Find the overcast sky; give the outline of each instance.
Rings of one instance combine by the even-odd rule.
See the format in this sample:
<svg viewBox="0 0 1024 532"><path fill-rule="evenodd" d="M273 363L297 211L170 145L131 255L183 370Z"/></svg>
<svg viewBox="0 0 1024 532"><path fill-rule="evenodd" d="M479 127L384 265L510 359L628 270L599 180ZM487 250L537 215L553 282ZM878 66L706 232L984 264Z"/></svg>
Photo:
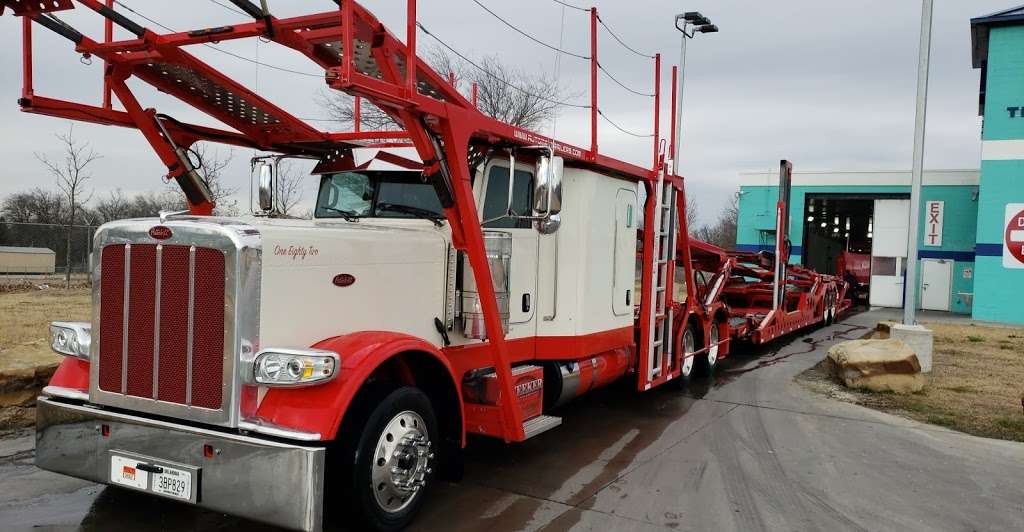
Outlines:
<svg viewBox="0 0 1024 532"><path fill-rule="evenodd" d="M635 50L663 53L663 130L667 138L669 67L678 61L679 34L672 25L676 12L700 10L722 29L719 34L699 35L690 45L686 74L682 168L689 192L699 200L701 221L711 221L738 186L740 172L774 170L781 158L793 160L796 170L903 170L911 167L917 51L921 4L920 0L865 0L849 2L813 0L733 1L598 0L600 17ZM926 158L926 168L977 168L979 162L978 71L971 68L969 18L1013 7L1019 0L937 0L935 10ZM21 113L15 102L21 91L20 21L8 15L0 19L0 151L3 162L0 196L35 186L53 187L53 181L32 153L60 156L52 135L67 130L67 121ZM494 53L511 66L554 74L554 53L519 36L469 0L419 0L419 21L455 48L473 58ZM104 158L95 163L91 185L98 197L117 187L129 192L159 189L165 169L136 130L76 124L75 136L89 141ZM35 49L35 90L38 95L100 102L102 69L99 61L84 66L67 42L37 25ZM325 85L320 77L280 72L200 47L193 52L299 117L323 117L314 97ZM245 19L210 0L123 0L126 5L174 29L183 30L240 22ZM511 22L546 41L558 43L563 8L551 0L480 1ZM650 132L653 100L627 93L602 75L598 106L627 130ZM600 29L599 61L620 81L645 93L653 89L653 63L630 53ZM316 67L304 57L274 45L248 40L221 44L222 48L273 65L318 75ZM651 163L653 142L624 135L600 122L600 151L648 167ZM137 82L141 104L189 121L215 124L190 108ZM565 110L556 122L558 139L589 147L589 116L586 110ZM588 54L588 14L565 9L564 49L584 55ZM565 55L558 75L567 91L587 100L588 63ZM398 33L404 33L404 4L395 0L367 0L362 3ZM280 17L331 9L329 0L269 0L270 9ZM249 150L235 149L229 181L241 191L239 201L247 208ZM61 17L98 40L102 35L100 17L81 7ZM312 177L305 190L307 203L316 192ZM421 32L420 43L431 42Z"/></svg>

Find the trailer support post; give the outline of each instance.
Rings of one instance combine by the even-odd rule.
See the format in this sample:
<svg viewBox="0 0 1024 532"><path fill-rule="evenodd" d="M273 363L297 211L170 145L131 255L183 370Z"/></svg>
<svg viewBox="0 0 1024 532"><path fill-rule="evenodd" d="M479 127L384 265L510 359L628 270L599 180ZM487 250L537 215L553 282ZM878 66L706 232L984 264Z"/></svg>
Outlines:
<svg viewBox="0 0 1024 532"><path fill-rule="evenodd" d="M590 67L591 99L591 151L590 156L592 160L596 159L598 151L597 128L598 110L597 79L598 75L597 24L598 16L596 7L590 8L590 32L591 48Z"/></svg>

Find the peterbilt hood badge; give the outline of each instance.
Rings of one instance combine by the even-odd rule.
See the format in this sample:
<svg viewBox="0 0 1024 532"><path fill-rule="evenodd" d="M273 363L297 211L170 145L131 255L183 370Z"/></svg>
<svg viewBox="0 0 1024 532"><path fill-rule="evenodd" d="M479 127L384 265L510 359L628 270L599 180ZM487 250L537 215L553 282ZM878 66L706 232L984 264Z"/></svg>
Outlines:
<svg viewBox="0 0 1024 532"><path fill-rule="evenodd" d="M170 238L173 234L170 228L166 226L158 225L149 229L148 233L150 237L159 240L164 240Z"/></svg>

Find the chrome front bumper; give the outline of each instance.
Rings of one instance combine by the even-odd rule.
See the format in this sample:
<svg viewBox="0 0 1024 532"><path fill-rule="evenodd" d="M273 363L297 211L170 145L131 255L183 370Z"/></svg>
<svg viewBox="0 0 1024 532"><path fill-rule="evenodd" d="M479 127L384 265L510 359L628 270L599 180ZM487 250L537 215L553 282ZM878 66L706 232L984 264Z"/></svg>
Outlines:
<svg viewBox="0 0 1024 532"><path fill-rule="evenodd" d="M40 396L37 403L36 464L38 468L110 485L110 453L116 451L151 457L155 460L187 465L198 469L196 505L239 516L296 530L319 531L322 526L322 505L326 451L324 447L310 447L204 429L104 410ZM210 459L203 456L206 444L216 451Z"/></svg>

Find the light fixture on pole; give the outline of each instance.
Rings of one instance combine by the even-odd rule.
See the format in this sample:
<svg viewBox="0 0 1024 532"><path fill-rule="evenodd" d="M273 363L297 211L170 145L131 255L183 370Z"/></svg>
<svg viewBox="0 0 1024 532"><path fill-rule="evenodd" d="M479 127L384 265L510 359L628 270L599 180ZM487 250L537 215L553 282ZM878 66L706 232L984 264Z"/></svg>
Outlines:
<svg viewBox="0 0 1024 532"><path fill-rule="evenodd" d="M678 91L676 104L675 145L675 151L672 155L672 174L679 175L679 162L681 151L682 139L681 135L682 129L683 90L686 79L685 70L687 41L699 33L716 33L720 30L717 25L712 24L710 20L699 12L686 12L675 16L675 26L682 34L681 39L679 77Z"/></svg>

